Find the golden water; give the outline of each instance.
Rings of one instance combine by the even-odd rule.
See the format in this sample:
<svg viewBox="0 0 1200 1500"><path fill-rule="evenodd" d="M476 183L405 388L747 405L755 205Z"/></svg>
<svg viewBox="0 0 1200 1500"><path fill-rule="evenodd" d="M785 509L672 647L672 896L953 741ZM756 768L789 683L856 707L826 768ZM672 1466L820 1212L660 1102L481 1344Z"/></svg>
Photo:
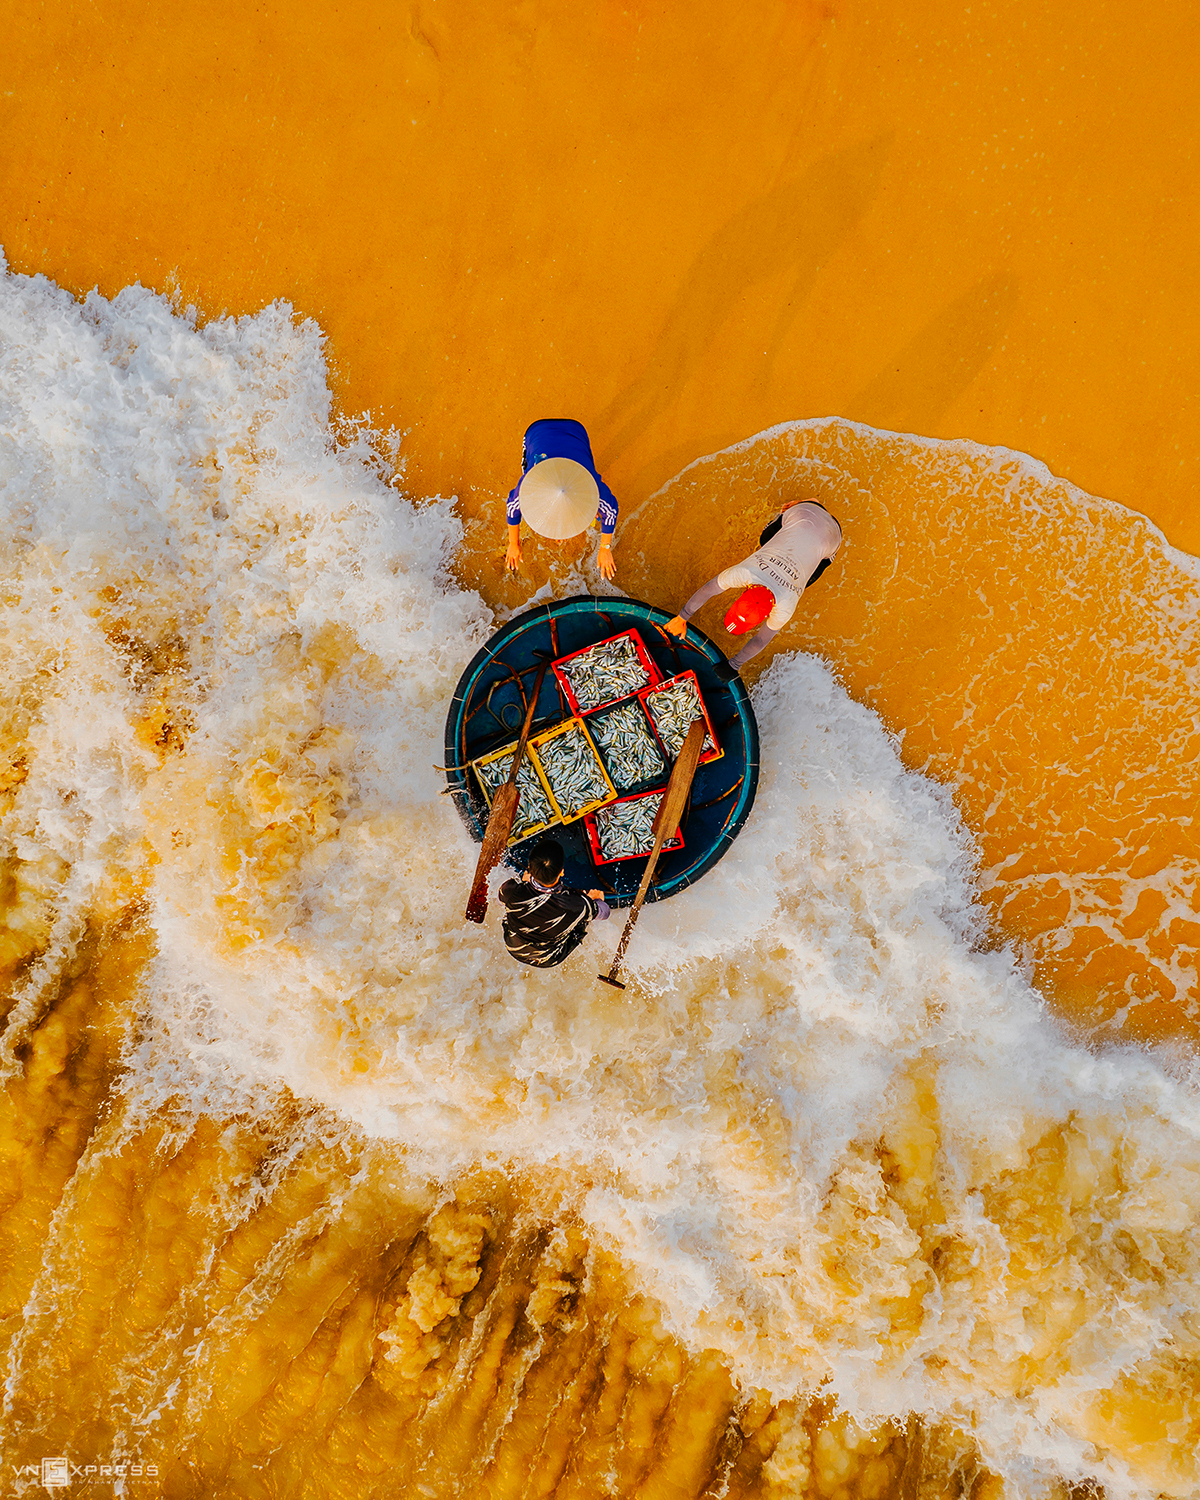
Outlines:
<svg viewBox="0 0 1200 1500"><path fill-rule="evenodd" d="M625 1000L593 980L616 936L606 931L553 974L509 965L497 929L460 920L473 851L435 771L448 695L491 614L449 571L460 529L447 502L403 499L363 434L333 443L319 333L278 311L198 329L149 292L86 301L11 273L5 280L6 981L3 1262L6 1464L14 1483L45 1455L143 1467L129 1493L531 1495L1031 1493L1091 1478L1118 1493L1191 1493L1195 1469L1200 1109L1184 1052L1085 1047L1051 1019L1030 977L1124 1036L1188 1037L1196 880L1190 837L1196 574L1147 523L1004 451L889 436L839 421L791 424L692 465L624 522L621 582L651 599L679 599L789 492L817 493L844 521L847 548L789 644L821 643L827 658L784 652L755 683L764 767L755 813L732 854L694 889L644 916ZM584 555L549 558L550 588L602 587Z"/></svg>
<svg viewBox="0 0 1200 1500"><path fill-rule="evenodd" d="M0 283L4 861L0 1062L0 1493L46 1493L33 1470L54 1455L76 1466L72 1492L140 1496L887 1497L1197 1494L1197 1137L1196 564L1163 543L1199 552L1198 476L1195 8L883 6L872 0L758 0L749 8L452 0L168 8L137 0L54 8L12 0L0 97L0 235L14 272ZM500 507L526 422L555 411L582 417L622 504L618 584L671 607L751 540L782 494L817 493L846 526L846 548L751 680L765 748L759 802L731 857L640 924L627 1005L592 981L616 935L603 929L557 976L515 970L496 933L459 920L473 851L440 790L441 722L457 673L489 629L540 590L604 589L584 554L528 552L522 577L502 578ZM367 406L395 444L345 422Z"/></svg>

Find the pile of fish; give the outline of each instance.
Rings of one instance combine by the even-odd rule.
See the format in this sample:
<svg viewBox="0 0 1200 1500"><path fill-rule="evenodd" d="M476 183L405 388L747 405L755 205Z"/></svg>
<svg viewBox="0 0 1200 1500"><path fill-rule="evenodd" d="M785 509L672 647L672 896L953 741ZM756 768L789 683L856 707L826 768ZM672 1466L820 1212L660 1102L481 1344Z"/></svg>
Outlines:
<svg viewBox="0 0 1200 1500"><path fill-rule="evenodd" d="M612 804L597 811L595 818L601 853L605 860L650 853L654 842L653 823L664 794L646 796ZM674 836L675 830L671 829L670 836Z"/></svg>
<svg viewBox="0 0 1200 1500"><path fill-rule="evenodd" d="M517 775L518 805L510 838L517 839L529 830L554 821L555 814L541 782L528 758L523 756ZM509 753L475 767L477 773L486 786L489 802L494 799L495 793L507 779L511 763L511 749Z"/></svg>
<svg viewBox="0 0 1200 1500"><path fill-rule="evenodd" d="M602 642L557 665L555 669L567 677L580 710L586 711L606 702L634 693L650 681L650 675L640 659L632 639L626 635Z"/></svg>
<svg viewBox="0 0 1200 1500"><path fill-rule="evenodd" d="M648 724L640 703L635 700L589 719L589 730L602 755L611 779L618 790L625 791L659 776L665 769L665 762Z"/></svg>
<svg viewBox="0 0 1200 1500"><path fill-rule="evenodd" d="M686 677L667 684L646 696L645 703L660 738L669 755L673 758L677 757L694 719L702 715L702 706L696 686L691 679ZM702 755L715 748L711 736L706 732Z"/></svg>
<svg viewBox="0 0 1200 1500"><path fill-rule="evenodd" d="M536 752L563 817L569 820L591 804L611 798L612 793L594 749L585 732L577 726L536 744Z"/></svg>

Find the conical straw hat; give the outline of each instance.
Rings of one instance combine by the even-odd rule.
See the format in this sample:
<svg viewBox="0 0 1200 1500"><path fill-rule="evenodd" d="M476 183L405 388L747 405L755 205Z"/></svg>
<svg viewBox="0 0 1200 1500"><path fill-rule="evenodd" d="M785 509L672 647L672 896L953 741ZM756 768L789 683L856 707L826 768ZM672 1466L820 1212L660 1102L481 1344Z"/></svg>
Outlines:
<svg viewBox="0 0 1200 1500"><path fill-rule="evenodd" d="M520 481L519 496L522 517L535 532L550 539L561 540L574 536L586 529L597 513L599 502L598 487L594 478L580 463L561 457L551 457L543 460L532 467Z"/></svg>

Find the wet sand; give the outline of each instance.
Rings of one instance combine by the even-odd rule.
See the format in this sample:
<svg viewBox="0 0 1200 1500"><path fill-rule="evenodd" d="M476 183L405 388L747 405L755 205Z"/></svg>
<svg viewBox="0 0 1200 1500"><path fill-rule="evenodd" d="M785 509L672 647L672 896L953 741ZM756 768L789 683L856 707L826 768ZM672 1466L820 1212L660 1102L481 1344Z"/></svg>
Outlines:
<svg viewBox="0 0 1200 1500"><path fill-rule="evenodd" d="M982 853L984 902L1059 1012L1102 1040L1194 1040L1197 894L1189 767L1196 762L1194 584L1133 510L1199 553L1196 263L1194 21L1189 7L1018 15L1002 7L777 5L705 14L611 5L568 18L536 3L166 12L104 2L74 15L19 4L6 85L0 235L11 269L110 294L138 280L211 317L283 298L323 327L340 414L399 429L408 494L457 494L467 530L458 576L503 613L574 564L532 545L522 579L501 577L501 510L529 419L578 415L622 504L619 583L664 604L706 578L790 485L818 493L846 519L849 546L780 646L819 651L900 741L904 762L950 786ZM145 687L134 734L151 757L146 844L120 851L39 1011L22 994L51 940L70 869L51 850L7 868L3 1008L12 1012L0 1122L0 1340L11 1370L5 1463L62 1451L102 1463L114 1446L161 1467L151 1494L425 1494L829 1497L1002 1495L970 1424L1032 1400L1147 1492L1194 1493L1195 1349L1187 1333L1097 1376L1087 1329L1165 1317L1188 1302L1194 1183L1177 1128L1147 1105L1085 1121L1037 1113L978 1170L995 1260L970 1261L946 1175L955 1129L940 1116L938 1058L917 1058L889 1087L878 1138L838 1163L818 1217L813 1366L869 1325L887 1361L919 1343L927 1293L957 1298L965 1340L935 1351L961 1382L959 1409L859 1426L829 1406L736 1385L723 1348L768 1341L753 1317L710 1320L711 1349L678 1337L639 1274L578 1216L589 1171L455 1175L448 1200L393 1147L346 1123L361 1071L386 1092L380 1007L323 994L299 1025L319 1060L313 1092L233 1095L196 1113L131 1097L120 1064L161 999L145 902L155 888L214 896L213 960L257 963L255 942L284 921L302 862L329 858L344 790L320 695L332 681L378 670L359 638L330 631L301 659L270 657L269 685L295 673L306 740L264 709L226 786L188 739L187 612L117 575L92 605L98 683L106 649L140 651ZM755 1097L714 1054L708 1095L718 1157L757 1215L794 1184L775 1099ZM722 961L689 1000L689 1035L717 1003L772 1006L770 959ZM27 778L59 795L21 707L7 729L4 811L20 810ZM424 1057L447 1098L464 1089L504 1123L511 1085L438 1060L447 1031L431 1023ZM258 468L253 423L202 482L287 512ZM365 830L362 847L393 851L441 826L424 805ZM189 828L228 880L208 891ZM534 995L529 1034L568 1023ZM600 1044L613 1024L579 1009ZM650 1009L669 1053L673 1017Z"/></svg>
<svg viewBox="0 0 1200 1500"><path fill-rule="evenodd" d="M557 412L580 416L628 516L686 464L785 420L834 414L878 428L999 445L1040 458L1054 474L1150 517L1176 547L1200 552L1193 488L1200 477L1200 302L1188 293L1200 264L1194 195L1185 194L1198 114L1184 62L1198 47L1188 7L1017 18L1003 8L923 7L919 21L878 6L776 5L704 18L616 6L574 21L525 6L412 6L399 18L381 9L206 12L203 27L148 7L98 7L82 19L24 14L9 112L17 140L0 193L0 222L12 266L111 294L132 280L173 291L204 314L249 312L278 297L323 326L342 412L400 430L407 492L456 494L469 526L459 572L493 604L512 609L546 573L535 542L524 581L502 575L502 507L528 420ZM969 782L972 736L953 709L966 683L987 677L990 715L1046 689L1025 644L975 628L947 651L929 691L948 707L937 736L922 739L926 687L872 693L891 659L919 652L920 627L897 590L877 642L849 653L797 622L910 743L911 760L955 784L991 868L1032 865L1032 887L1004 903L1004 933L1032 945L1038 976L1085 1025L1116 1018L1135 1037L1192 1030L1191 983L1147 975L1147 959L1098 954L1132 922L1139 943L1172 903L1096 897L1127 864L1140 810L1068 857L1045 843L1053 818L1022 816L997 840L986 811L1010 784L1018 806L1042 799L1047 768L1028 725ZM670 604L693 586L710 527L730 506L718 484L682 528L645 508L618 540L639 561L619 581ZM1102 646L1112 622L1076 590L1065 612L1052 577L1063 539L1057 526L1025 536L1023 606ZM931 488L919 471L898 486L889 526L911 531L910 590L940 612L942 560L922 506ZM1004 524L981 503L956 546L1006 577ZM1111 757L1113 779L1161 762L1153 727ZM809 623L875 589L844 556L839 600L814 599ZM1080 941L1057 934L1074 909L1063 870L1090 882ZM1106 800L1085 772L1093 757L1062 745L1082 807ZM1158 836L1190 848L1170 791ZM1097 575L1128 562L1106 559L1097 535L1083 538ZM1112 710L1106 688L1090 709L1089 745ZM1187 910L1169 940L1172 952L1193 942Z"/></svg>
<svg viewBox="0 0 1200 1500"><path fill-rule="evenodd" d="M245 7L223 3L173 15L143 0L58 12L16 0L10 32L0 224L11 266L110 294L131 280L178 291L204 313L251 311L280 296L326 329L343 408L404 430L413 493L455 493L493 524L530 419L574 412L590 427L600 461L623 499L641 500L690 461L786 419L836 414L881 428L1002 445L1039 457L1057 475L1151 516L1177 547L1200 552L1200 520L1190 499L1200 475L1199 229L1194 191L1196 24L1184 0L1143 12L1117 5L1046 9L928 3L916 11L834 0L683 11L636 3L563 10L535 3Z"/></svg>

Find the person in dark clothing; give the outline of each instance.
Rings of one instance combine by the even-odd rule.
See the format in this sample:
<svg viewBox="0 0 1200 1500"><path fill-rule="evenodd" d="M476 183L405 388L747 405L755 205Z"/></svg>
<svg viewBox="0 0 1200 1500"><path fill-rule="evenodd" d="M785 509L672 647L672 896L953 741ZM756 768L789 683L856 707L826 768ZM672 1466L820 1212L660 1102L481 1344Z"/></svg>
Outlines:
<svg viewBox="0 0 1200 1500"><path fill-rule="evenodd" d="M583 941L592 918L607 919L611 912L600 890L577 891L564 888L561 883L564 864L563 848L554 840L542 840L535 849L523 877L506 881L499 889L499 900L506 909L503 925L506 946L511 956L521 963L540 968L557 967Z"/></svg>

